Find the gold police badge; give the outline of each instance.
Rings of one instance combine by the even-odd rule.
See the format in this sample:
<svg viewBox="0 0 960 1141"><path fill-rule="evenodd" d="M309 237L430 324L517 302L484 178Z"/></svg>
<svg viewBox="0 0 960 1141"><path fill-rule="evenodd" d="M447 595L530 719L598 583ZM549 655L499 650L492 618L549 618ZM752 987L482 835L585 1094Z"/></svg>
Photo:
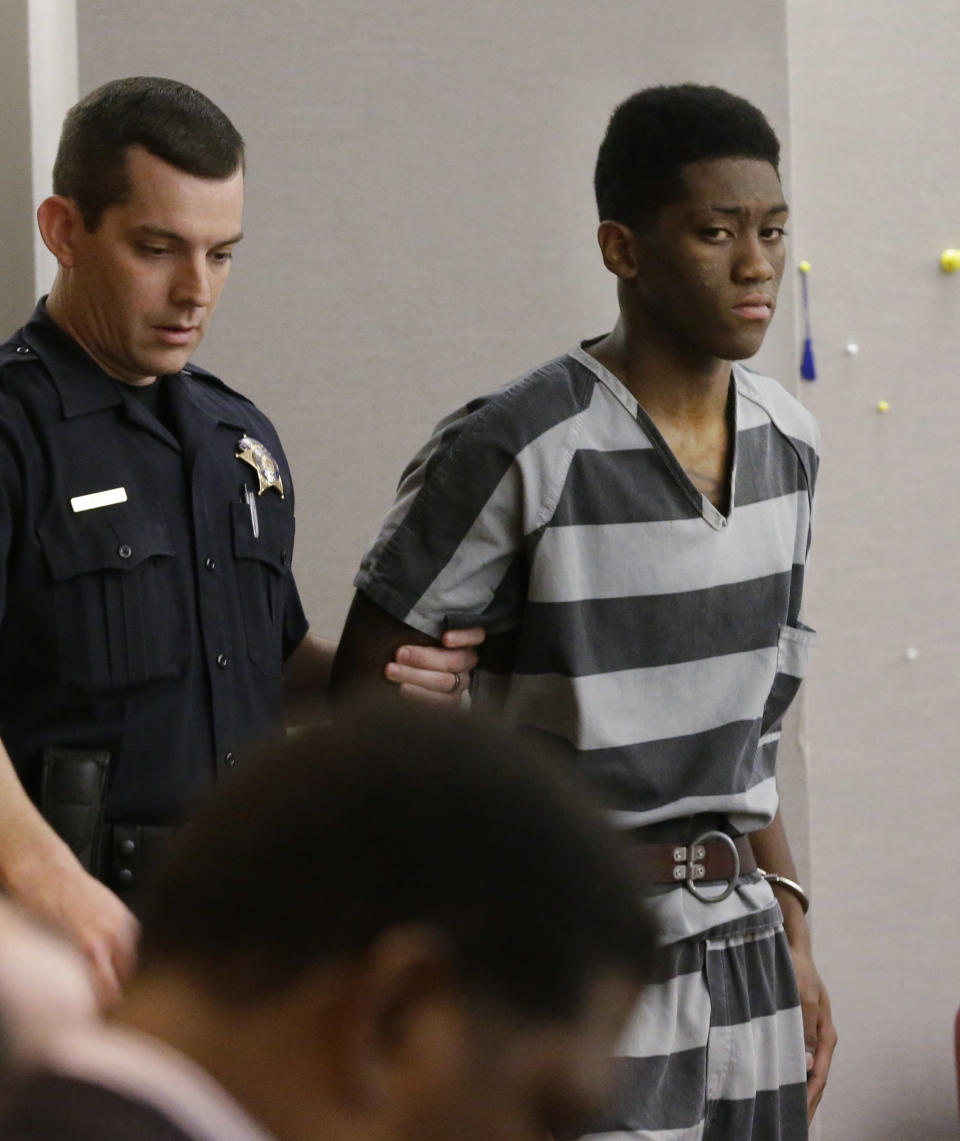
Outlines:
<svg viewBox="0 0 960 1141"><path fill-rule="evenodd" d="M235 454L237 458L249 464L257 474L259 485L257 494L262 495L265 490L272 487L277 490L283 499L284 495L279 466L267 448L261 442L245 434L239 441L237 446L242 450Z"/></svg>

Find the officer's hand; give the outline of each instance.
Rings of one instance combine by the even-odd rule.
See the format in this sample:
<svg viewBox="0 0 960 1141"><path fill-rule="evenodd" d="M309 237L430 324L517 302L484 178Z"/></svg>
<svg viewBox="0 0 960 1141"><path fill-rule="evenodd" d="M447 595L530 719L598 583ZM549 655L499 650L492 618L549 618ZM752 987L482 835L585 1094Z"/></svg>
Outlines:
<svg viewBox="0 0 960 1141"><path fill-rule="evenodd" d="M139 925L134 916L115 894L85 871L70 852L56 854L53 859L36 857L18 875L14 890L17 900L40 920L62 931L84 954L91 971L99 1003L104 1010L118 1003L123 985L129 978L135 964Z"/></svg>
<svg viewBox="0 0 960 1141"><path fill-rule="evenodd" d="M403 695L440 704L459 704L462 695L470 686L470 672L477 664L477 655L472 648L484 642L485 632L480 627L460 630L449 630L444 633L441 647L431 646L405 645L398 647L394 661L386 665L385 674L389 680L398 684Z"/></svg>

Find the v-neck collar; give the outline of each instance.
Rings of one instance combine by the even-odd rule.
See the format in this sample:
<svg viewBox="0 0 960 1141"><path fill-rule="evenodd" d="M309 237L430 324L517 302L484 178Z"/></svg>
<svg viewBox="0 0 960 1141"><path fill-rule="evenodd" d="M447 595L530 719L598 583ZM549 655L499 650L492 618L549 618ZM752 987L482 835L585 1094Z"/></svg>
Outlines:
<svg viewBox="0 0 960 1141"><path fill-rule="evenodd" d="M729 496L729 513L725 515L696 487L649 415L623 383L608 369L587 351L587 347L603 338L597 337L586 340L567 354L589 369L636 421L660 457L681 492L707 524L719 531L728 525L735 509L738 448L737 441L740 418L740 400L735 364L731 364L730 385L730 398L733 402L732 448L733 452L730 473Z"/></svg>

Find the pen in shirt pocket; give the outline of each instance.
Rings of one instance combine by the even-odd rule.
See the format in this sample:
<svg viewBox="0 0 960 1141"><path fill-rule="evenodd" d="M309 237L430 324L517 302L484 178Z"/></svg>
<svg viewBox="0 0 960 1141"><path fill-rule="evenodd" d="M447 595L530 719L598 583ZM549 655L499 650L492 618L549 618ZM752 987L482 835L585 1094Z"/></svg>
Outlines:
<svg viewBox="0 0 960 1141"><path fill-rule="evenodd" d="M247 504L249 510L252 530L254 538L259 538L259 523L255 493L244 483L241 487L241 493Z"/></svg>

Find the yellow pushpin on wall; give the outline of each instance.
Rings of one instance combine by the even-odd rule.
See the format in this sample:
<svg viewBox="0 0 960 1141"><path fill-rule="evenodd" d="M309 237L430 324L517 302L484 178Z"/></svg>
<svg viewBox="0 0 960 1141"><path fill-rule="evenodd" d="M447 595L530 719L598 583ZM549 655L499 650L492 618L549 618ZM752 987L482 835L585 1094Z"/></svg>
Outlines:
<svg viewBox="0 0 960 1141"><path fill-rule="evenodd" d="M949 248L944 250L941 255L940 262L942 270L946 273L954 273L960 270L960 249Z"/></svg>

